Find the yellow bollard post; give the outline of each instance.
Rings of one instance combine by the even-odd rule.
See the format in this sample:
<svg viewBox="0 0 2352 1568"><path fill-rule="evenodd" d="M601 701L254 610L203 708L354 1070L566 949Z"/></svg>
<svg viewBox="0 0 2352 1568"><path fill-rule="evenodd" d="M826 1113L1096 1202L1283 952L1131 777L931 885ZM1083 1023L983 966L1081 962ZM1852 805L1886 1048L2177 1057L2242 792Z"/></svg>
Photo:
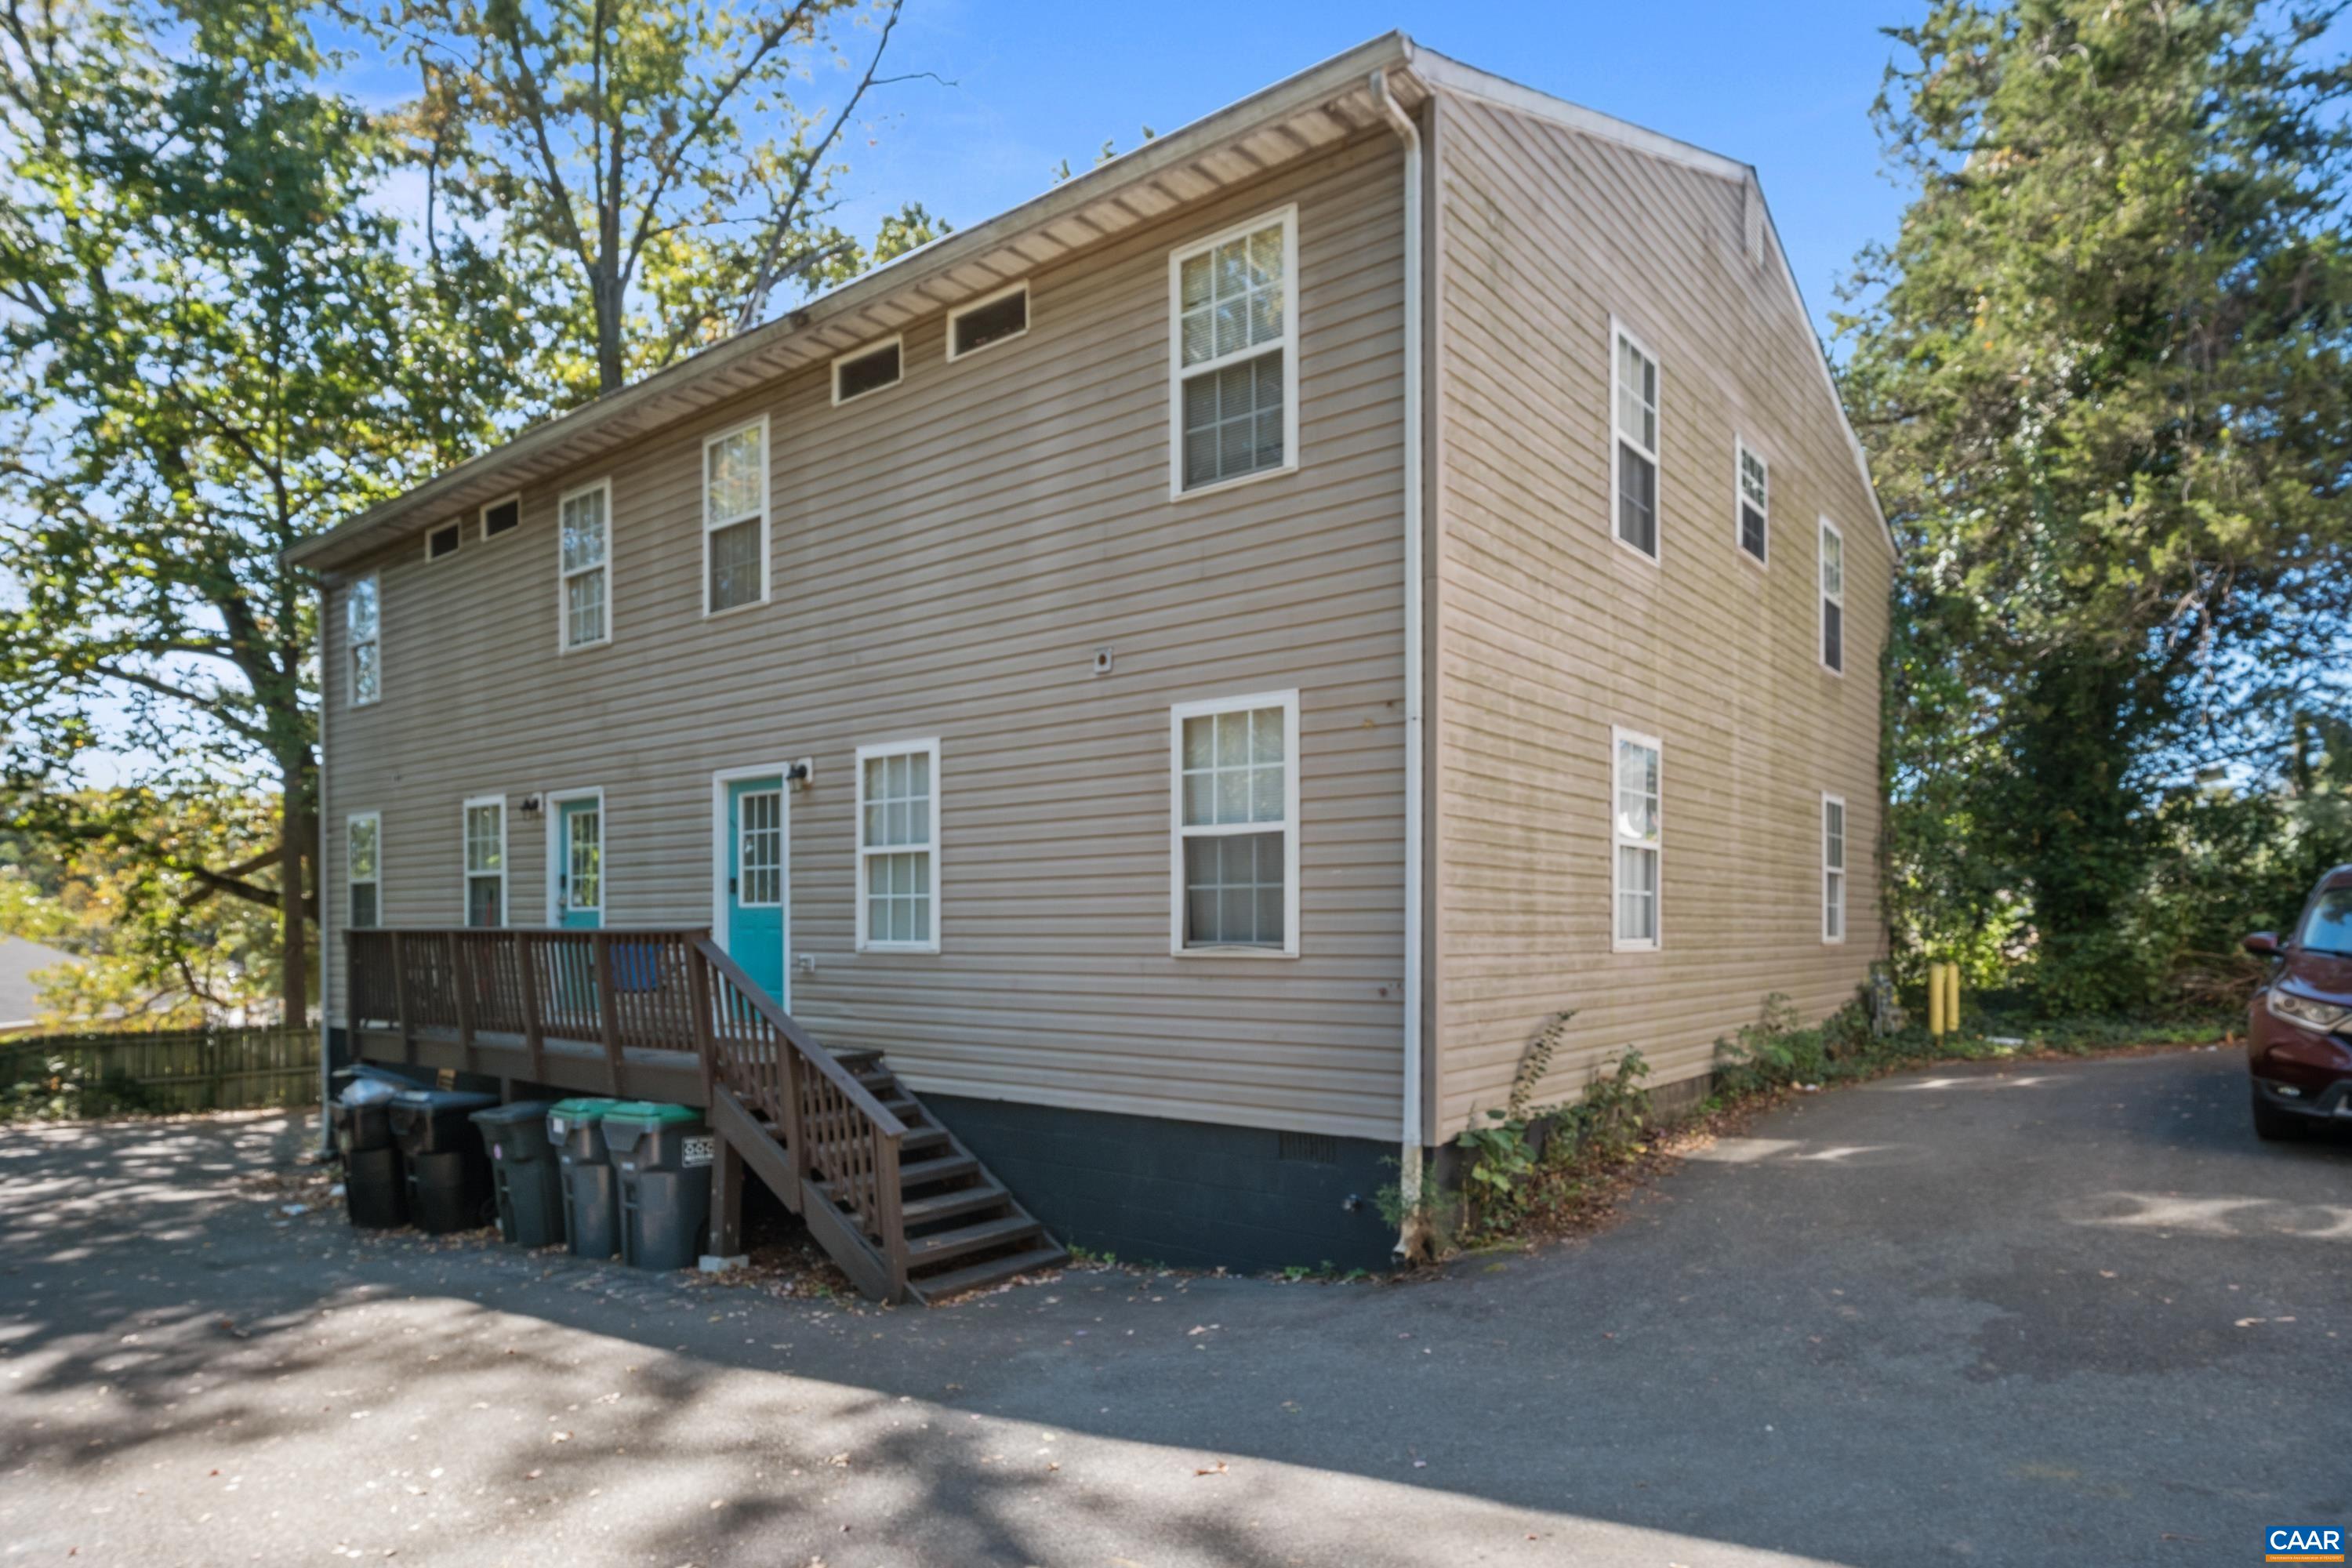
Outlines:
<svg viewBox="0 0 2352 1568"><path fill-rule="evenodd" d="M1939 1040L1946 1031L1943 963L1930 962L1927 972L1927 1004L1928 1031L1932 1038Z"/></svg>
<svg viewBox="0 0 2352 1568"><path fill-rule="evenodd" d="M1957 962L1945 964L1946 995L1944 1009L1947 1031L1957 1034L1960 1026L1960 978Z"/></svg>

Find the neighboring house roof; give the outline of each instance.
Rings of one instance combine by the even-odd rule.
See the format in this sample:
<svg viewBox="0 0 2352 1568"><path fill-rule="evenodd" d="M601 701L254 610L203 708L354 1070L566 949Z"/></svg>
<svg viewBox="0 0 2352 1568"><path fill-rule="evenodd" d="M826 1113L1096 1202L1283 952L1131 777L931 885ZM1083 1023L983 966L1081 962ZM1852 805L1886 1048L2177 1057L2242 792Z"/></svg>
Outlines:
<svg viewBox="0 0 2352 1568"><path fill-rule="evenodd" d="M82 961L73 954L34 942L10 936L0 936L0 1032L25 1029L37 1023L41 1009L33 973L62 964L79 964Z"/></svg>
<svg viewBox="0 0 2352 1568"><path fill-rule="evenodd" d="M1013 282L1055 259L1349 139L1385 121L1370 90L1372 72L1389 73L1395 99L1413 110L1440 89L1480 99L1736 183L1762 201L1753 167L1525 87L1427 50L1392 31L1099 165L1005 213L906 253L768 321L553 419L285 552L287 562L329 572L353 564L394 542L588 462L634 439ZM1884 530L1864 451L1848 422L1844 432ZM1825 355L1819 358L1824 384L1843 422L1844 406ZM1781 275L1802 312L1802 295L1778 244Z"/></svg>

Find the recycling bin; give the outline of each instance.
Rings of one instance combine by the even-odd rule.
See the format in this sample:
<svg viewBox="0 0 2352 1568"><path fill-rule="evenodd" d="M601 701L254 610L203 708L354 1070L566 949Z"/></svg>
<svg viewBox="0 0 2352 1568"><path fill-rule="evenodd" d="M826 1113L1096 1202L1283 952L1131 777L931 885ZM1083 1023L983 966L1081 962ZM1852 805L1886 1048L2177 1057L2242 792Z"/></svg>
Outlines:
<svg viewBox="0 0 2352 1568"><path fill-rule="evenodd" d="M350 1223L361 1228L395 1228L407 1223L404 1163L388 1121L388 1092L380 1086L363 1088L363 1080L349 1085L329 1108L337 1149L344 1168L344 1196Z"/></svg>
<svg viewBox="0 0 2352 1568"><path fill-rule="evenodd" d="M558 1101L548 1110L545 1136L559 1165L564 1233L573 1255L596 1259L610 1258L620 1250L619 1200L615 1174L604 1144L601 1124L608 1110L623 1102L601 1097L579 1097Z"/></svg>
<svg viewBox="0 0 2352 1568"><path fill-rule="evenodd" d="M388 1122L404 1161L407 1209L413 1224L431 1235L473 1228L484 1223L491 1200L490 1167L486 1150L467 1120L474 1112L498 1104L496 1095L452 1090L417 1089L397 1092L388 1103Z"/></svg>
<svg viewBox="0 0 2352 1568"><path fill-rule="evenodd" d="M545 1132L545 1120L551 1106L545 1100L520 1100L472 1112L470 1119L478 1132L489 1162L497 1219L503 1240L510 1244L537 1248L564 1241L562 1167Z"/></svg>
<svg viewBox="0 0 2352 1568"><path fill-rule="evenodd" d="M620 1252L625 1262L647 1270L676 1269L693 1266L704 1249L710 1204L710 1180L716 1141L698 1112L683 1106L625 1100L608 1108L600 1125L619 1190Z"/></svg>

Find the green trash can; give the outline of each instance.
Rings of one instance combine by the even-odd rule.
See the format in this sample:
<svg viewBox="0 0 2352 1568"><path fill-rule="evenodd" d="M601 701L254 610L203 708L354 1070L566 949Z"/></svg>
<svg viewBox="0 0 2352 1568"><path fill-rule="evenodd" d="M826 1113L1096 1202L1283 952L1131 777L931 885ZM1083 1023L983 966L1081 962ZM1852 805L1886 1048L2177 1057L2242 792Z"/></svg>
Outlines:
<svg viewBox="0 0 2352 1568"><path fill-rule="evenodd" d="M546 1136L560 1170L564 1233L573 1255L596 1259L612 1258L620 1249L619 1199L615 1173L604 1144L601 1123L608 1110L623 1102L604 1097L575 1097L557 1102L547 1112Z"/></svg>
<svg viewBox="0 0 2352 1568"><path fill-rule="evenodd" d="M499 1227L507 1243L535 1248L564 1241L562 1168L543 1130L551 1102L523 1100L472 1112L472 1118L489 1159Z"/></svg>
<svg viewBox="0 0 2352 1568"><path fill-rule="evenodd" d="M604 1140L616 1176L619 1202L621 1255L625 1262L646 1269L676 1269L693 1266L703 1252L708 1226L715 1140L699 1112L686 1107L643 1101L622 1101L607 1108L601 1125Z"/></svg>

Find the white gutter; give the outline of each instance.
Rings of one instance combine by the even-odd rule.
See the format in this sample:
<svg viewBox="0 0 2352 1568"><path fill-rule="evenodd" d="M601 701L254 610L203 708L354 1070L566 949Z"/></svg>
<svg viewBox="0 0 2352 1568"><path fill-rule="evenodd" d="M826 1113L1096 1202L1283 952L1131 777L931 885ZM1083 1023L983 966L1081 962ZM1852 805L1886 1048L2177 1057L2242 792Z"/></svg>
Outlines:
<svg viewBox="0 0 2352 1568"><path fill-rule="evenodd" d="M1385 69L1374 69L1368 81L1372 98L1403 144L1403 222L1404 584L1405 845L1404 851L1403 1106L1400 1156L1400 1189L1409 1233L1421 1194L1423 1139L1423 900L1424 838L1423 713L1423 343L1422 340L1423 242L1422 216L1423 144L1415 123L1391 94ZM1407 1250L1407 1237L1400 1237L1398 1251Z"/></svg>
<svg viewBox="0 0 2352 1568"><path fill-rule="evenodd" d="M317 591L317 638L320 695L316 756L317 858L315 889L319 911L318 934L320 1090L320 1152L323 1158L333 1153L334 1141L328 1110L332 1100L331 1011L331 966L328 960L330 900L326 887L328 866L327 731L331 673L328 664L328 636L329 592L323 578Z"/></svg>

